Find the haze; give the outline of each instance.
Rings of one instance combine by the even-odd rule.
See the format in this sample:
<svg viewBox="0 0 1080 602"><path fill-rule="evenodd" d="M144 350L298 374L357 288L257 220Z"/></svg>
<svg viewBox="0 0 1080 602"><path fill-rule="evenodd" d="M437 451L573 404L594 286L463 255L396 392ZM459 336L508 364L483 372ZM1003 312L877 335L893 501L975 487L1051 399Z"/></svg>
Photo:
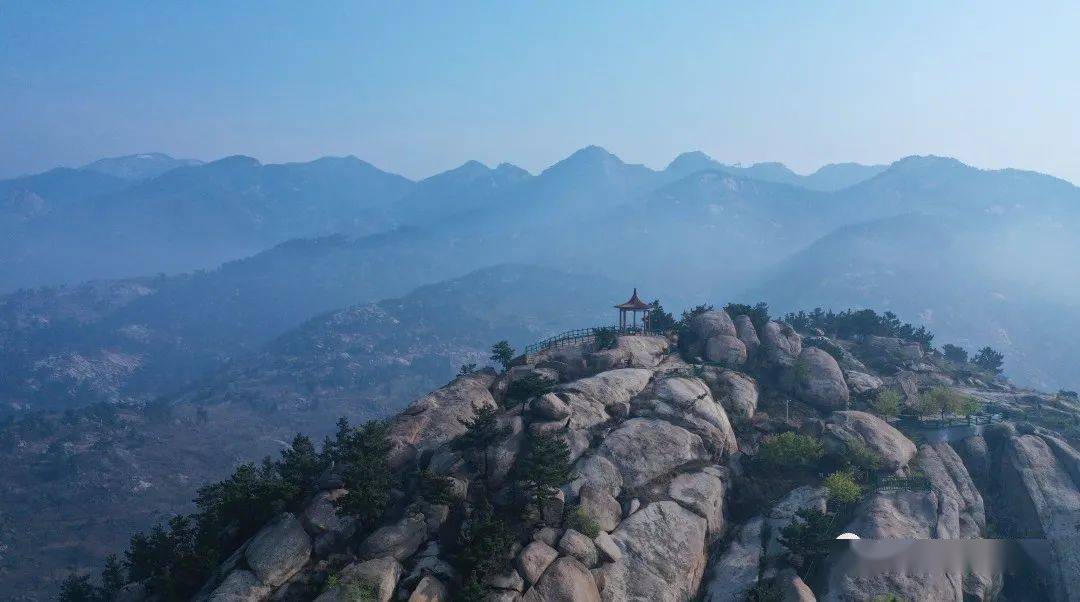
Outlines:
<svg viewBox="0 0 1080 602"><path fill-rule="evenodd" d="M832 3L825 8L766 3L696 4L548 3L537 5L326 3L302 6L288 3L65 3L5 2L0 9L0 178L66 165L77 166L102 157L152 151L207 160L241 152L268 162L308 160L319 156L353 154L391 171L419 179L474 158L493 165L506 160L536 172L588 144L601 144L624 159L660 168L685 149L702 149L723 163L781 161L803 173L832 162L887 163L909 154L945 154L983 168L1019 167L1080 181L1080 81L1073 74L1080 51L1080 6L1075 4L959 3Z"/></svg>

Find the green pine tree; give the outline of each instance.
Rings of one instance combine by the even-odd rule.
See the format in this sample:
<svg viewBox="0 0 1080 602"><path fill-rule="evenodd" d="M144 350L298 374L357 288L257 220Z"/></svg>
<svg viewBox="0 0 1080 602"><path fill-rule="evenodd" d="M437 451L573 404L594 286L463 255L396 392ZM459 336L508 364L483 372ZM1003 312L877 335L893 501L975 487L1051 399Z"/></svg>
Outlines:
<svg viewBox="0 0 1080 602"><path fill-rule="evenodd" d="M489 478L489 450L506 438L511 432L509 426L499 427L497 413L494 408L485 406L477 409L472 420L458 420L466 427L466 431L453 442L456 448L465 452L473 466L481 470L484 482Z"/></svg>
<svg viewBox="0 0 1080 602"><path fill-rule="evenodd" d="M570 451L563 435L557 432L530 434L524 453L519 457L516 469L516 478L519 488L526 496L534 508L538 517L542 517L542 511L546 503L554 498L559 487L568 481L571 476Z"/></svg>

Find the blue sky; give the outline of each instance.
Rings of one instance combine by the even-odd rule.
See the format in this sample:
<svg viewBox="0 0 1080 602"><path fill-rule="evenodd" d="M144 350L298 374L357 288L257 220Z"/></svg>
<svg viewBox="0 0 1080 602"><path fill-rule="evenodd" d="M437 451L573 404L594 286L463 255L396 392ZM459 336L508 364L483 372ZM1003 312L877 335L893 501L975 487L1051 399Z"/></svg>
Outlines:
<svg viewBox="0 0 1080 602"><path fill-rule="evenodd" d="M628 161L661 167L680 151L699 149L724 162L781 161L802 172L836 161L887 162L909 154L947 154L981 167L1017 167L1039 170L1080 182L1080 3L1043 4L980 2L695 3L519 2L49 2L0 0L0 178L98 158L153 150L204 159L244 153L270 163L350 153L410 177L423 177L475 158L489 164L510 161L535 172L587 144L600 144Z"/></svg>

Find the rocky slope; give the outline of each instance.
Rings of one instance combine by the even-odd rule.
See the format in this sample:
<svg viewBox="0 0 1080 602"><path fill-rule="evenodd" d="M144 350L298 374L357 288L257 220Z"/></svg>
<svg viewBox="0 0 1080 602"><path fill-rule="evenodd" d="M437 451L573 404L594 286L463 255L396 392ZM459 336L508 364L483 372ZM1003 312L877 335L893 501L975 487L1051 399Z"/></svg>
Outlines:
<svg viewBox="0 0 1080 602"><path fill-rule="evenodd" d="M871 336L839 341L774 322L755 325L746 317L711 309L691 317L678 337L622 336L604 350L591 343L523 356L505 373L485 370L465 375L419 399L388 423L387 460L397 479L391 507L365 527L334 504L348 496L350 467L330 466L302 509L277 515L222 564L195 597L201 600L607 600L863 600L890 595L903 599L986 600L1017 589L1014 578L991 566L967 570L948 565L853 572L833 554L823 567L809 561L815 549L796 547L798 528L817 517L825 521L825 541L844 530L868 540L920 539L938 545L984 537L993 531L1046 537L1051 553L1029 595L1064 600L1078 597L1077 513L1080 508L1080 455L1062 435L1035 421L995 421L989 426L952 428L881 418L878 391L892 390L905 409L961 389L980 398L990 411L1019 416L1020 398L1050 398L1016 390L1001 379L957 369L917 343ZM531 513L520 498L538 440L565 443L558 454L571 468ZM488 503L505 516L520 516L510 540L482 570L467 555ZM504 430L481 453L460 443L488 411ZM446 495L417 494L405 474L445 479ZM847 497L834 475L857 475L856 495ZM124 600L144 599L147 583L133 583L123 591ZM782 456L780 441L804 442L806 451ZM521 385L541 379L554 386L522 396Z"/></svg>

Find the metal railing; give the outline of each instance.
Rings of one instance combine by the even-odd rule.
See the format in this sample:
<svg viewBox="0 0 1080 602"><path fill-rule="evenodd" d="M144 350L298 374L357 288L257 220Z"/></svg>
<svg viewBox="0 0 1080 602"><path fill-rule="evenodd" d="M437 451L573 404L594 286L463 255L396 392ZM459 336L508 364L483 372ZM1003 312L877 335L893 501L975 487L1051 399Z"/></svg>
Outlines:
<svg viewBox="0 0 1080 602"><path fill-rule="evenodd" d="M523 354L526 358L544 350L575 345L594 339L597 331L607 329L619 334L637 334L645 331L640 327L628 327L621 329L613 325L570 330L566 331L529 345L524 348Z"/></svg>

